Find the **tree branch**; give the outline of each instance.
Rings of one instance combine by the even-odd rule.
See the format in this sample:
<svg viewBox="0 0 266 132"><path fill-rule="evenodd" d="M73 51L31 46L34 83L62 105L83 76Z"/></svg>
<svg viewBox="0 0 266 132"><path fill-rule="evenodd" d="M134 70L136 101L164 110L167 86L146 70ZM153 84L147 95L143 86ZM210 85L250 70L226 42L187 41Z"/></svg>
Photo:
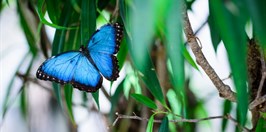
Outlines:
<svg viewBox="0 0 266 132"><path fill-rule="evenodd" d="M252 110L259 105L265 102L266 100L266 93L263 97L261 94L262 94L262 91L266 77L266 66L264 56L262 49L260 53L261 57L260 55L261 65L261 70L262 74L261 72L262 75L259 86L256 97L249 105L249 109Z"/></svg>
<svg viewBox="0 0 266 132"><path fill-rule="evenodd" d="M266 67L264 57L264 56L262 49L260 55L262 56L260 56L262 68L261 69L262 74L262 78L261 78L259 87L257 93L256 99L259 99L257 98L261 97L261 93L263 86L266 76Z"/></svg>
<svg viewBox="0 0 266 132"><path fill-rule="evenodd" d="M253 101L250 103L249 108L251 110L258 106L259 105L265 102L266 102L266 93L264 96L257 98Z"/></svg>
<svg viewBox="0 0 266 132"><path fill-rule="evenodd" d="M215 116L203 118L195 119L186 119L182 118L177 120L169 120L169 122L177 123L179 122L196 123L203 121L217 119L227 119L231 121L237 126L241 129L240 130L247 132L250 131L248 128L242 126L238 123L236 119L235 119L230 115L229 114L227 115ZM113 123L112 126L115 126L119 119L130 119L134 120L147 121L147 123L149 119L147 118L140 117L138 116L134 113L133 113L134 115L133 116L118 114L120 113L116 112L117 117ZM163 120L154 119L154 123L161 123L162 121Z"/></svg>
<svg viewBox="0 0 266 132"><path fill-rule="evenodd" d="M219 92L220 96L231 101L236 102L236 93L232 91L230 87L222 82L222 81L214 70L210 65L203 54L199 45L197 41L197 37L194 35L188 16L186 10L183 12L184 24L184 31L187 38L188 43L192 50L192 51L196 58L196 61L201 67L205 72L207 75L211 80Z"/></svg>
<svg viewBox="0 0 266 132"><path fill-rule="evenodd" d="M27 76L19 72L17 72L16 75L24 81L27 82L29 81L40 86L42 88L48 92L52 95L53 95L53 93L52 89L49 88L45 86L40 83L38 83L40 82L35 79Z"/></svg>

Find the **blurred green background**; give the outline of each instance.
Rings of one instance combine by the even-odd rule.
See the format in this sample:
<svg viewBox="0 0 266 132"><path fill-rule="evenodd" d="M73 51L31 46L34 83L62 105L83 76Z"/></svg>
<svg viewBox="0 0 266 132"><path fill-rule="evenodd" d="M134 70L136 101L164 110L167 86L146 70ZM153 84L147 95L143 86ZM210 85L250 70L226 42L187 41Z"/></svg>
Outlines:
<svg viewBox="0 0 266 132"><path fill-rule="evenodd" d="M209 120L195 123L187 123L181 122L173 123L169 120L195 119L228 114L232 115L240 125L258 131L264 130L266 124L262 117L256 117L249 111L248 106L254 97L252 92L257 92L250 80L255 80L259 82L261 77L255 78L248 72L250 68L248 61L250 40L255 39L257 45L262 49L251 53L263 52L266 48L266 2L262 0L235 0L231 1L183 0L61 0L1 0L0 20L1 40L1 54L0 58L1 66L0 111L1 115L0 124L1 131L34 131L38 132L47 131L117 131L121 132L128 131L219 131L237 131L242 130L232 122L226 119ZM116 82L109 82L104 80L102 88L97 92L92 94L73 89L71 85L62 86L49 82L37 80L35 74L41 63L51 56L70 50L78 50L81 45L86 45L92 34L104 24L118 22L124 25L124 35L117 57L119 61L120 76ZM218 91L204 72L196 63L194 55L186 42L187 39L184 34L183 15L187 11L195 34L202 44L202 50L207 59L219 76L227 84L237 93L237 103L226 100L220 97ZM113 126L116 117L115 112L125 115L137 115L148 120L121 119ZM161 123L153 123L154 119L163 121ZM263 87L262 94L266 94L266 89ZM261 63L260 67L255 69L260 73ZM257 122L252 124L252 120L256 120Z"/></svg>

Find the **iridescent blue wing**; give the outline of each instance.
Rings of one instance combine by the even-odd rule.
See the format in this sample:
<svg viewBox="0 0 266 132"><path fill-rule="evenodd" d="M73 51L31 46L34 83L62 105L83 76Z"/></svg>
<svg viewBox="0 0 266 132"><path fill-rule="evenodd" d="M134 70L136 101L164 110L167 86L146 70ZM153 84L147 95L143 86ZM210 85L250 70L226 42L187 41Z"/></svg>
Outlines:
<svg viewBox="0 0 266 132"><path fill-rule="evenodd" d="M118 52L120 45L121 40L123 33L123 29L121 25L117 23L113 24L108 24L103 26L98 30L97 30L91 38L87 47L90 55L90 57L97 68L105 78L112 81L117 79L119 76L118 62L116 56L113 55Z"/></svg>
<svg viewBox="0 0 266 132"><path fill-rule="evenodd" d="M98 90L101 87L102 83L102 77L98 71L91 63L83 53L76 51L69 51L71 52L67 52L54 56L47 60L41 65L37 71L36 75L38 79L45 80L54 81L61 84L71 83L74 87L84 91L90 92L94 92Z"/></svg>

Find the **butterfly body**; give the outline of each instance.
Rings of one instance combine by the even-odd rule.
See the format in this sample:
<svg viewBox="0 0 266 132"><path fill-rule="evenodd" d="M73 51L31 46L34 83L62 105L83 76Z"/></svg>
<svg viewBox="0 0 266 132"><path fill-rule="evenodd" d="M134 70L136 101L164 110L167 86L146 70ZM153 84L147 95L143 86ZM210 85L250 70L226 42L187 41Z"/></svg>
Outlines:
<svg viewBox="0 0 266 132"><path fill-rule="evenodd" d="M115 55L119 50L120 42L122 38L122 26L117 23L113 24L113 25L109 24L105 25L101 29L96 31L92 36L87 46L81 46L79 51L70 51L59 54L48 59L40 66L36 73L37 78L43 80L47 80L56 82L62 84L70 83L74 87L87 92L95 92L101 87L103 79L102 76L103 76L108 80L112 81L116 80L119 76L118 63L117 59Z"/></svg>

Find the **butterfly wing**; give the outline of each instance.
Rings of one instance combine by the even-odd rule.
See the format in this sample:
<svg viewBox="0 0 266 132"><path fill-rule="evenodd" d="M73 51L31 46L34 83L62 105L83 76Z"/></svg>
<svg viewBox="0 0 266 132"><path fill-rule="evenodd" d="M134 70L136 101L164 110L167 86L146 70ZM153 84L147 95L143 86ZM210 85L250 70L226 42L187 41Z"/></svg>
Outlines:
<svg viewBox="0 0 266 132"><path fill-rule="evenodd" d="M71 52L66 52L52 57L44 62L39 68L37 71L36 75L38 79L45 80L54 81L61 84L71 83L74 87L84 91L91 92L97 91L101 86L102 82L102 78L98 71L97 70L81 52L73 51L69 51Z"/></svg>
<svg viewBox="0 0 266 132"><path fill-rule="evenodd" d="M119 76L118 62L116 56L113 55L117 53L118 52L123 32L122 26L120 24L116 23L114 24L108 24L104 26L99 30L97 30L91 38L87 47L91 58L95 64L98 69L105 78L112 81L117 79Z"/></svg>

